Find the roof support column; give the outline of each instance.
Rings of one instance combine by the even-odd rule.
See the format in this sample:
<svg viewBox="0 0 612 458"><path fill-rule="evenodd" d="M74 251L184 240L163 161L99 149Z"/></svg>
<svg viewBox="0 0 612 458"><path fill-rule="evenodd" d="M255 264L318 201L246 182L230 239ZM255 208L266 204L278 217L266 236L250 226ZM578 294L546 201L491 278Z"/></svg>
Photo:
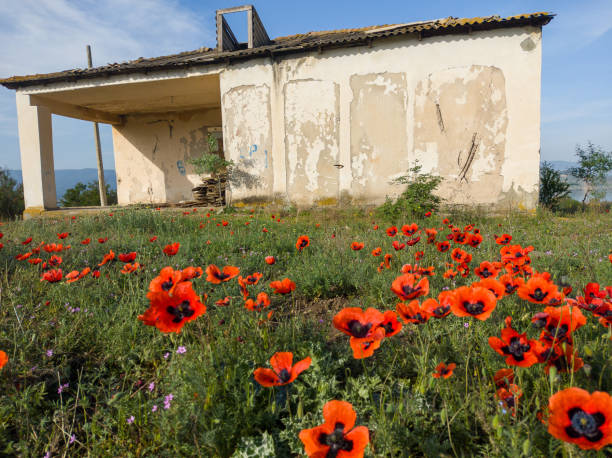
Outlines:
<svg viewBox="0 0 612 458"><path fill-rule="evenodd" d="M53 151L51 111L43 106L30 106L30 95L17 92L16 97L20 151L26 215L32 211L57 208L57 203Z"/></svg>

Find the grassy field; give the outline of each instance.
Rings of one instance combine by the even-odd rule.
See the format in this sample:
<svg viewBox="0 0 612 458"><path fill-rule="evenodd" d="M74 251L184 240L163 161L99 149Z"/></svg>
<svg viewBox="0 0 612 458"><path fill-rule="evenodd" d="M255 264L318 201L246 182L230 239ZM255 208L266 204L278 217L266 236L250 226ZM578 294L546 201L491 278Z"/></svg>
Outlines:
<svg viewBox="0 0 612 458"><path fill-rule="evenodd" d="M589 213L562 219L546 213L487 217L477 214L436 214L422 220L384 221L365 211L290 213L261 210L219 214L200 212L160 212L150 209L55 220L47 219L2 224L0 256L0 347L9 357L0 374L0 454L26 456L301 456L305 450L298 433L323 423L322 408L330 400L349 401L357 413L357 424L368 427L370 440L364 456L610 456L611 446L589 452L554 437L547 431L546 409L551 395L570 386L611 393L612 389L611 331L584 309L587 322L572 334L575 351L585 364L578 371L545 370L546 362L525 367L511 366L489 344L489 337L499 337L507 316L512 316L512 328L536 340L542 331L532 326L532 317L547 306L520 299L515 292L500 299L488 320L450 315L421 324L405 323L398 334L384 338L372 357L355 359L347 336L332 326L333 317L347 306L394 311L400 299L390 289L405 263L415 265L415 253L422 251L419 267L433 267L435 274L429 277L429 294L417 299L438 298L438 293L481 280L473 272L483 261L500 262L500 248L494 236L512 235L511 245L533 246L531 268L548 272L559 289L571 286L570 298L581 296L587 283L612 284L610 213ZM148 285L166 265L176 269L210 265L239 267L242 277L259 271L263 275L257 284L247 287L250 299L267 291L272 304L261 311L247 311L237 278L214 285L203 277L192 279L193 288L206 305L206 313L185 324L180 333L166 333L137 319L149 308ZM252 377L255 368L270 368L269 360L275 352L293 352L294 362L310 357L313 363L290 384L264 388ZM140 266L134 273L121 273L124 263L116 258L99 267L99 279L90 273L74 282L41 280L43 263L58 255L63 273L96 267L111 249L116 254L134 252ZM477 248L450 241L450 251L441 253L435 243L427 243L426 228L437 228L436 242L445 241L452 225L464 232L468 224L479 230L483 240ZM514 369L514 383L522 392L514 408L500 400L494 380L495 372L508 366ZM445 278L454 247L472 254L468 275ZM387 236L387 227L417 223L421 240L396 252L391 242L413 240L418 234ZM287 277L296 283L293 293L274 294L268 283ZM431 376L440 362L457 364L450 378ZM41 242L71 245L59 252L46 253ZM169 257L161 249L174 242L181 243L177 254ZM310 244L298 252L296 242L300 235L308 235ZM392 255L388 268L380 266L386 252ZM218 307L215 302L229 296L231 304ZM363 250L351 250L351 242L363 242ZM265 263L266 256L275 256L276 264ZM32 253L27 259L17 260L16 255ZM370 253L381 246L381 256Z"/></svg>

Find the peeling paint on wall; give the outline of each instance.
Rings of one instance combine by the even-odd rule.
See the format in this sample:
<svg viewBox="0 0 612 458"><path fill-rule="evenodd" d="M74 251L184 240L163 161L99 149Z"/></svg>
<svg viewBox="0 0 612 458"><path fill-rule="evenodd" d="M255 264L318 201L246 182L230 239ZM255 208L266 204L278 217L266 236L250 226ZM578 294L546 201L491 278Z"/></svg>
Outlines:
<svg viewBox="0 0 612 458"><path fill-rule="evenodd" d="M397 191L388 183L391 179L404 173L408 167L406 106L407 101L406 76L402 73L375 73L364 75L351 75L350 84L353 95L350 112L352 185L351 192L356 199L382 202L387 194L393 194Z"/></svg>
<svg viewBox="0 0 612 458"><path fill-rule="evenodd" d="M270 88L266 85L246 85L232 88L223 95L225 152L225 156L235 162L236 166L233 181L231 185L232 199L247 199L254 196L271 196L273 191L274 177L272 158L271 154L272 136L270 117Z"/></svg>
<svg viewBox="0 0 612 458"><path fill-rule="evenodd" d="M339 86L331 81L309 80L289 81L285 86L285 105L284 109L285 121L285 144L287 171L287 191L289 199L301 205L309 205L319 200L339 196L339 172L335 166L338 162L339 152Z"/></svg>
<svg viewBox="0 0 612 458"><path fill-rule="evenodd" d="M465 67L451 68L433 73L417 84L415 95L415 154L422 164L427 164L423 171L436 173L445 178L440 188L440 195L452 203L471 204L475 202L484 203L495 203L500 197L503 181L501 175L502 166L506 158L506 131L508 123L506 100L505 79L501 69L491 66L472 65ZM435 149L437 161L432 161L432 153ZM444 129L439 128L441 116L444 123Z"/></svg>

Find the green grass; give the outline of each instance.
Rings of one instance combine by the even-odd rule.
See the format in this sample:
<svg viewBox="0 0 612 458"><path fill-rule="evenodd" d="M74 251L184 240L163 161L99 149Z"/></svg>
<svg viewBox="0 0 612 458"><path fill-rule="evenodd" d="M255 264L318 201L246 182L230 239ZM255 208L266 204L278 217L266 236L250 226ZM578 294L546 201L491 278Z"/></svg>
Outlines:
<svg viewBox="0 0 612 458"><path fill-rule="evenodd" d="M126 210L104 215L55 220L46 219L4 224L0 262L0 347L10 359L0 372L0 454L27 456L157 456L230 456L236 451L261 448L253 456L264 456L264 448L275 448L271 456L297 456L304 452L297 433L322 423L322 406L331 399L350 401L358 414L357 424L369 427L371 439L365 456L581 456L589 453L551 437L537 416L552 394L569 386L612 392L612 360L610 333L592 317L575 334L575 346L586 367L573 374L561 373L548 376L541 365L514 369L523 394L515 417L498 406L492 376L506 364L487 344L488 336L499 336L505 316L512 315L514 327L536 339L540 332L530 326L531 316L542 308L513 296L503 298L487 322L450 316L418 326L408 325L397 335L384 340L371 359L354 360L347 337L332 328L332 317L347 305L393 311L398 301L389 288L404 263L414 264L414 252L424 250L423 266L435 265L436 275L430 279L430 297L436 297L440 291L476 281L475 275L448 281L442 277L450 253L442 254L424 240L396 254L384 229L392 223L400 225L414 220L382 221L363 211L275 214L281 224L265 212L219 215L162 213L151 210ZM500 259L492 234L511 233L514 243L534 246L532 267L552 273L555 283L572 285L575 297L589 281L612 284L610 213L588 213L561 219L546 213L489 217L460 213L413 221L421 227L440 227L443 216L459 227L473 222L485 238L480 247L466 249L473 254L472 269L482 261ZM178 267L237 265L243 274L261 271L265 276L251 292L268 291L269 281L290 277L298 286L293 295L272 297L273 318L245 310L236 280L216 287L201 278L194 281L196 293L207 296L207 313L185 326L180 334L165 335L136 319L148 308L147 287L163 266ZM136 251L143 270L123 276L119 261L103 266L99 280L89 276L73 284L40 282L41 267L14 258L42 242L60 242L55 234L66 231L71 249L61 253L63 273L97 264L110 248L116 253ZM290 385L278 388L261 388L251 376L256 367L269 367L268 359L277 351L293 351L296 360L311 356L314 363ZM434 379L431 375L438 362L455 362L458 368L450 379ZM369 252L377 246L392 254L391 269L376 272L382 257L374 258ZM180 241L180 251L174 258L163 255L162 246ZM306 233L312 242L301 254L296 251L295 240ZM213 303L229 294L233 298L231 306L219 308ZM349 247L352 241L365 242L365 249L355 253ZM263 258L274 254L278 263L269 267ZM26 248L19 243L30 236L34 241ZM173 395L169 409L164 409L164 398ZM93 242L86 247L79 243L88 236ZM97 237L108 237L106 244L98 244ZM47 261L50 255L41 250L40 257Z"/></svg>

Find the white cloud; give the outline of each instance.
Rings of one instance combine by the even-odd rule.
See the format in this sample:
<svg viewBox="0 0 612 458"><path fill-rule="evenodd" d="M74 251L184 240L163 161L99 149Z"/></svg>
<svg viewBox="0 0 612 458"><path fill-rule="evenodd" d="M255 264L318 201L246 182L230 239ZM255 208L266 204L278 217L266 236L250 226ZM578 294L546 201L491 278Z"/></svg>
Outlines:
<svg viewBox="0 0 612 458"><path fill-rule="evenodd" d="M139 57L155 57L215 45L214 10L203 5L197 13L175 0L0 0L0 78L18 75L46 73L87 66L85 47L88 43L92 46L93 62L95 66L135 59ZM0 87L0 140L18 136L14 92ZM16 168L19 163L19 148L0 148L0 162ZM61 152L55 157L61 161Z"/></svg>

